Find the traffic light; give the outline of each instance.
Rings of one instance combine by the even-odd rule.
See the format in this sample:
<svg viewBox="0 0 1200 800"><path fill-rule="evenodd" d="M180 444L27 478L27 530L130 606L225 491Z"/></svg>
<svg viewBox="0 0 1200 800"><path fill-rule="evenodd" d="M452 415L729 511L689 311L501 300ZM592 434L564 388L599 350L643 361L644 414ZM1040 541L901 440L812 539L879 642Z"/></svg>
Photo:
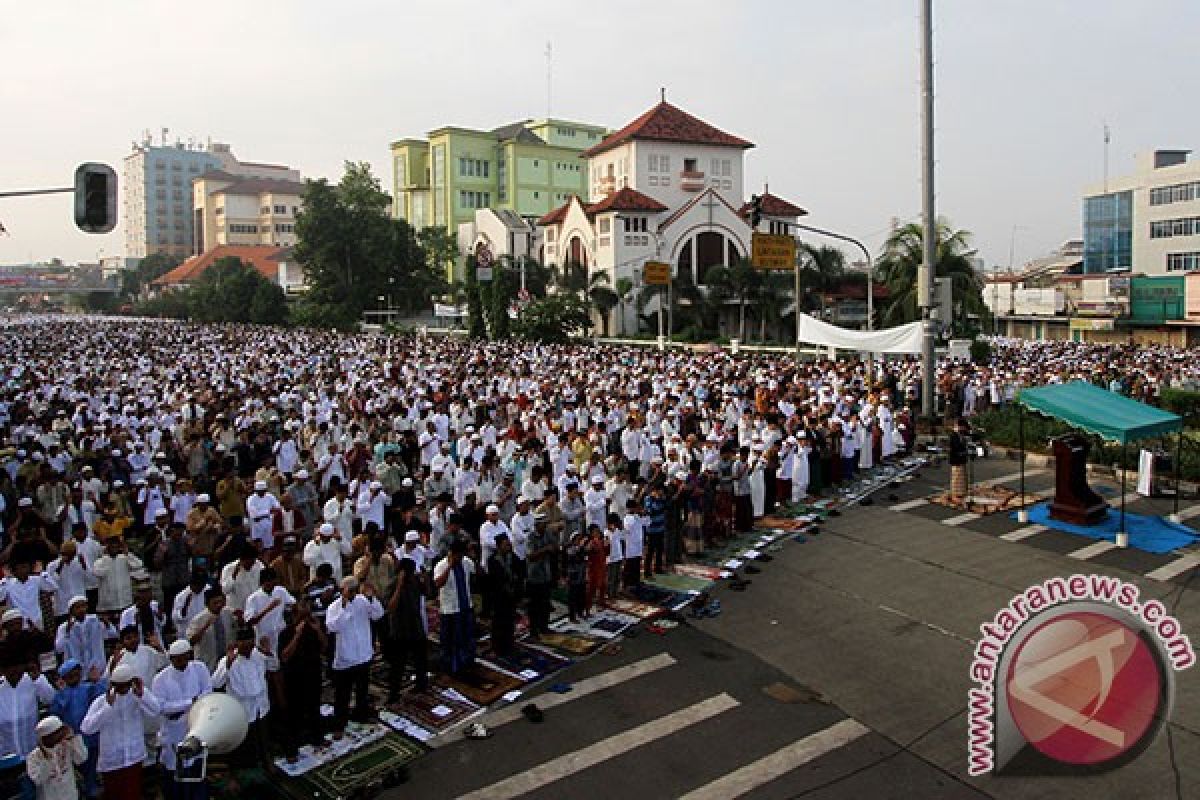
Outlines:
<svg viewBox="0 0 1200 800"><path fill-rule="evenodd" d="M758 195L752 195L750 201L750 208L749 212L750 222L751 229L757 229L762 217L761 208L762 198Z"/></svg>
<svg viewBox="0 0 1200 800"><path fill-rule="evenodd" d="M80 165L75 172L74 194L75 202L75 223L80 230L91 233L108 233L115 227L117 216L117 178L114 170L106 164L88 162Z"/></svg>

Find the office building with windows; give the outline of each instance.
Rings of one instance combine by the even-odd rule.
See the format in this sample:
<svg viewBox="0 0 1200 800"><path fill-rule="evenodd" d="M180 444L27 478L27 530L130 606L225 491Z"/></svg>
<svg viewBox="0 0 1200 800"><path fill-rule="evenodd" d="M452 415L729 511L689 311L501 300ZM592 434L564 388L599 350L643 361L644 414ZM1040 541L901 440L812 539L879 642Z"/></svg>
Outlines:
<svg viewBox="0 0 1200 800"><path fill-rule="evenodd" d="M304 184L297 180L235 176L221 170L213 170L201 174L193 181L193 243L192 254L199 255L221 245L270 245L278 247L288 247L296 245L295 223L301 207Z"/></svg>
<svg viewBox="0 0 1200 800"><path fill-rule="evenodd" d="M179 142L155 146L149 136L133 144L132 152L124 158L122 184L123 194L122 219L125 237L125 257L139 260L155 252L184 257L192 254L195 248L193 192L193 181L206 172L218 170L240 179L257 178L271 180L300 181L300 172L280 165L238 161L228 144L218 143L201 144Z"/></svg>
<svg viewBox="0 0 1200 800"><path fill-rule="evenodd" d="M1108 179L1106 186L1093 187L1083 195L1084 274L1091 274L1126 270L1148 276L1176 274L1200 270L1200 162L1190 160L1188 150L1156 150L1138 155L1134 174Z"/></svg>
<svg viewBox="0 0 1200 800"><path fill-rule="evenodd" d="M391 143L394 193L393 215L408 221L417 230L436 225L457 236L459 224L474 223L476 210L487 208L512 211L531 222L565 202L569 197L587 192L587 179L580 153L601 141L607 131L604 127L556 119L524 120L488 131L446 126L430 132L427 139L404 138Z"/></svg>

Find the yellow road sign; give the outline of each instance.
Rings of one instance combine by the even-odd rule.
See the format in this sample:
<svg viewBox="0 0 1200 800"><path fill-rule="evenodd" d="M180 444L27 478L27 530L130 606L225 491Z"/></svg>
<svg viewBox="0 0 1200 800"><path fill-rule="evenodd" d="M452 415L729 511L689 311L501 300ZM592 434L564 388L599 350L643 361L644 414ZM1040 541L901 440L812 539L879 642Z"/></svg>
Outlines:
<svg viewBox="0 0 1200 800"><path fill-rule="evenodd" d="M670 281L670 265L664 262L648 261L644 263L644 269L643 280L646 285L667 285Z"/></svg>
<svg viewBox="0 0 1200 800"><path fill-rule="evenodd" d="M796 260L796 240L789 235L769 234L754 232L752 236L752 265L758 268L768 269L791 270L795 268Z"/></svg>

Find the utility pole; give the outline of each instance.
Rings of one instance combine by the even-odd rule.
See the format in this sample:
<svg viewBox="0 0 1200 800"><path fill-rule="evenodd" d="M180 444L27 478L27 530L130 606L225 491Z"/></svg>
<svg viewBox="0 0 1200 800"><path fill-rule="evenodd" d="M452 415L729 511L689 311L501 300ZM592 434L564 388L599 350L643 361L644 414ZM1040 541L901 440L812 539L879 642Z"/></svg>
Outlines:
<svg viewBox="0 0 1200 800"><path fill-rule="evenodd" d="M935 412L934 381L935 360L933 327L931 318L933 278L936 258L936 233L934 167L934 106L932 0L920 0L921 46L922 146L922 170L923 260L918 272L918 298L923 325L921 414L931 420Z"/></svg>

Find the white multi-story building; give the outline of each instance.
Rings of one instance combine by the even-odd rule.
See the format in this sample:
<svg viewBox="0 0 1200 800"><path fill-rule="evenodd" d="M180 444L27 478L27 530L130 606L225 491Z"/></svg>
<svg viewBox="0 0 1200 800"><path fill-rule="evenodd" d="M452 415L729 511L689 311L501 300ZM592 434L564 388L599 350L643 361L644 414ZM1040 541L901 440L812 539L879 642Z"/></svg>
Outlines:
<svg viewBox="0 0 1200 800"><path fill-rule="evenodd" d="M206 172L218 170L243 179L256 178L274 180L300 181L299 172L285 166L239 161L233 154L229 145L221 143L200 144L177 142L173 145L156 146L148 137L134 144L132 152L124 158L122 183L123 197L122 219L125 233L125 257L139 260L153 253L186 256L192 254L194 247L192 181Z"/></svg>
<svg viewBox="0 0 1200 800"><path fill-rule="evenodd" d="M1084 273L1094 273L1127 270L1149 276L1200 271L1200 162L1189 160L1190 150L1164 150L1138 154L1135 173L1109 179L1104 185L1091 187L1085 191L1083 201Z"/></svg>
<svg viewBox="0 0 1200 800"><path fill-rule="evenodd" d="M577 196L541 218L543 263L554 265L575 262L607 274L612 287L623 277L639 286L645 261L662 261L671 264L672 280L703 286L707 272L714 266L730 266L751 254L751 229L744 200L743 165L745 151L754 146L749 141L720 130L664 101L583 153L589 180L589 202ZM761 231L788 233L788 224L807 212L783 199L763 193Z"/></svg>

